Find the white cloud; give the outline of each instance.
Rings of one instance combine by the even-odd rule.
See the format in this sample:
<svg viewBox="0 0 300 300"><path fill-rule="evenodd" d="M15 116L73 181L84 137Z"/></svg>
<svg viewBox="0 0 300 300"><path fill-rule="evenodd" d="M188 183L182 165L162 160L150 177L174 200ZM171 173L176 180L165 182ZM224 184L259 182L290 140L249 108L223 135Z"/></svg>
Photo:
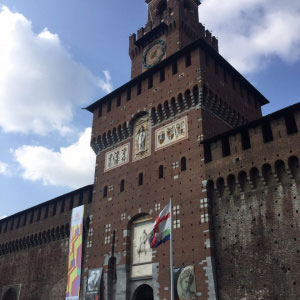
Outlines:
<svg viewBox="0 0 300 300"><path fill-rule="evenodd" d="M40 146L36 146L26 145L19 148L14 151L15 158L21 168L21 175L24 179L32 181L42 181L44 185L65 186L76 188L93 183L93 180L96 156L90 147L91 128L87 128L83 133L81 133L77 142L67 147L62 147L59 152Z"/></svg>
<svg viewBox="0 0 300 300"><path fill-rule="evenodd" d="M0 220L6 218L8 216L2 216L1 218L0 216Z"/></svg>
<svg viewBox="0 0 300 300"><path fill-rule="evenodd" d="M300 59L300 37L299 33L300 25L300 4L299 0L289 0L289 2L278 0L205 0L199 9L200 21L219 38L220 51L222 55L228 59L239 71L248 73L257 71L268 63L273 57L277 57L286 62L293 62Z"/></svg>
<svg viewBox="0 0 300 300"><path fill-rule="evenodd" d="M0 10L0 126L6 132L16 132L40 134L44 135L54 130L62 134L70 131L70 123L73 118L73 109L77 106L88 103L98 95L101 89L109 93L112 89L110 73L104 70L104 79L97 77L90 72L88 68L75 61L62 45L58 35L52 33L46 28L38 34L33 33L31 22L21 14L12 12L4 5Z"/></svg>
<svg viewBox="0 0 300 300"><path fill-rule="evenodd" d="M12 174L11 170L9 165L5 163L0 161L0 174L7 176L11 176Z"/></svg>

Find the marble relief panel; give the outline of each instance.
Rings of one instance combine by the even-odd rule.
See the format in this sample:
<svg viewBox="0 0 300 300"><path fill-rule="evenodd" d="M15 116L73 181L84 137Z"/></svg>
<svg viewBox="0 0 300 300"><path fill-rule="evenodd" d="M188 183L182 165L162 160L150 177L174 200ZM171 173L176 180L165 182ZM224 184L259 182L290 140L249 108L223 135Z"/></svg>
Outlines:
<svg viewBox="0 0 300 300"><path fill-rule="evenodd" d="M121 166L129 162L130 148L130 143L128 143L126 144L121 146L106 153L105 156L105 165L104 170L105 172Z"/></svg>
<svg viewBox="0 0 300 300"><path fill-rule="evenodd" d="M182 118L171 123L156 130L155 133L155 151L156 151L169 146L176 143L188 138L188 120L187 116L183 118Z"/></svg>

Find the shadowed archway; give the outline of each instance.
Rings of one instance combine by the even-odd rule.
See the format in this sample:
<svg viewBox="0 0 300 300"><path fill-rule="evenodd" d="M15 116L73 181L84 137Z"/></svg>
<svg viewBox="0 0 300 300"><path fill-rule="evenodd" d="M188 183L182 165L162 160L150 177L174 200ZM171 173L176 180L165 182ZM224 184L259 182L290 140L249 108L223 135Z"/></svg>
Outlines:
<svg viewBox="0 0 300 300"><path fill-rule="evenodd" d="M146 284L142 284L144 285L139 286L135 292L133 298L133 300L152 300L154 299L153 294L153 288Z"/></svg>

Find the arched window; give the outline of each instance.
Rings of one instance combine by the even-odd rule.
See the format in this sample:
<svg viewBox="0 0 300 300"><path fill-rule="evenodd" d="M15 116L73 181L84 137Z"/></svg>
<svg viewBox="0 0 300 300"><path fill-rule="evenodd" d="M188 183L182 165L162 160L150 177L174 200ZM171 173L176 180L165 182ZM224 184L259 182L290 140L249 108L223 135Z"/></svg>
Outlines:
<svg viewBox="0 0 300 300"><path fill-rule="evenodd" d="M140 173L138 179L138 184L139 186L143 185L143 173Z"/></svg>
<svg viewBox="0 0 300 300"><path fill-rule="evenodd" d="M120 192L124 192L125 182L123 178L120 183Z"/></svg>
<svg viewBox="0 0 300 300"><path fill-rule="evenodd" d="M186 171L186 159L187 158L183 157L181 159L181 171Z"/></svg>
<svg viewBox="0 0 300 300"><path fill-rule="evenodd" d="M159 179L163 178L164 174L162 173L164 173L164 169L163 165L160 165L159 168Z"/></svg>
<svg viewBox="0 0 300 300"><path fill-rule="evenodd" d="M103 198L106 198L107 196L108 188L109 187L105 186L103 192Z"/></svg>

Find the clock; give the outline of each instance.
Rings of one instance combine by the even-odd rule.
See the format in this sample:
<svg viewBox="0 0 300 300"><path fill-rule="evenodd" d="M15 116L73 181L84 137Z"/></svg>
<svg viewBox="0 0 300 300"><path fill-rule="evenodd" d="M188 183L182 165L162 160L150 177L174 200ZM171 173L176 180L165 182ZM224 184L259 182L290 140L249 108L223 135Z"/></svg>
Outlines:
<svg viewBox="0 0 300 300"><path fill-rule="evenodd" d="M166 45L165 46L165 41L161 40L156 40L148 46L146 50L144 52L142 60L142 64L144 68L149 69L153 67L155 65L160 62L163 57L165 53Z"/></svg>

